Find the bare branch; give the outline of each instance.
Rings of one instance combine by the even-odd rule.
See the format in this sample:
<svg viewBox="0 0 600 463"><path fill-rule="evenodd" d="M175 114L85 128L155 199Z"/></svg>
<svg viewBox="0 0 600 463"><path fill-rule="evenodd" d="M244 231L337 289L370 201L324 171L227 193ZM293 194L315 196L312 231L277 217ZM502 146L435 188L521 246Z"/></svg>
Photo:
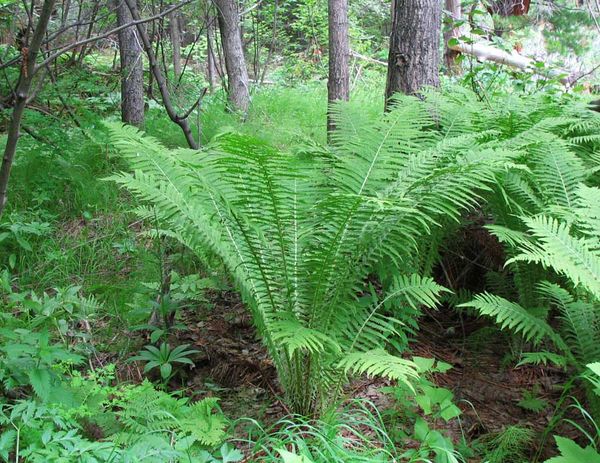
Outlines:
<svg viewBox="0 0 600 463"><path fill-rule="evenodd" d="M198 149L198 144L195 140L188 123L187 119L178 115L176 110L172 103L166 80L162 72L146 30L142 26L143 21L140 18L139 13L133 0L124 0L131 13L133 19L143 46L149 61L151 71L158 85L162 98L164 106L170 119L181 127L188 144L192 149Z"/></svg>
<svg viewBox="0 0 600 463"><path fill-rule="evenodd" d="M134 20L133 22L119 26L105 33L101 34L76 42L70 44L60 49L46 58L46 59L37 65L34 72L36 72L43 68L61 55L77 47L106 38L122 30L132 26L136 26L159 19L175 11L192 2L194 0L185 0L180 3L165 10L151 17L142 19Z"/></svg>
<svg viewBox="0 0 600 463"><path fill-rule="evenodd" d="M45 0L37 23L34 30L31 42L28 48L23 48L22 52L23 60L20 72L19 82L15 94L15 101L7 134L7 138L0 170L0 216L6 206L8 183L20 133L22 117L25 109L31 88L36 59L38 54L51 17L55 2L55 0Z"/></svg>

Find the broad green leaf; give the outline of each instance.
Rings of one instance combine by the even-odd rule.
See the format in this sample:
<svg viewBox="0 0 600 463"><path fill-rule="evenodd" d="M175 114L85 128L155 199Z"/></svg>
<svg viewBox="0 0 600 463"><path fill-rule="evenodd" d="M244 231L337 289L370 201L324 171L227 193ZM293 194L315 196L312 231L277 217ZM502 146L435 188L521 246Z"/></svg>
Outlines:
<svg viewBox="0 0 600 463"><path fill-rule="evenodd" d="M600 463L600 454L593 448L589 446L584 449L570 439L559 436L554 436L561 455L545 461L545 463Z"/></svg>

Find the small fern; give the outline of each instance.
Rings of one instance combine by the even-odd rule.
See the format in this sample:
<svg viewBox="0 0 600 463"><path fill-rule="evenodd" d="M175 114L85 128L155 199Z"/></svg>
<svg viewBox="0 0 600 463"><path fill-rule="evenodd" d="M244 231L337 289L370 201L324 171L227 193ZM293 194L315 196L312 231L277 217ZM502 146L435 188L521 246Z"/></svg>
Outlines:
<svg viewBox="0 0 600 463"><path fill-rule="evenodd" d="M476 446L483 449L484 461L491 463L522 463L528 460L528 452L535 438L535 434L532 429L521 426L509 426L500 432L484 436L476 441Z"/></svg>
<svg viewBox="0 0 600 463"><path fill-rule="evenodd" d="M189 444L196 442L203 446L214 446L220 444L226 436L226 429L228 422L221 412L216 398L207 398L190 405L187 399L178 399L164 392L154 389L151 383L146 381L140 386L130 389L121 400L122 409L118 414L120 423L123 429L113 437L116 443L131 445L135 443L141 435L166 433L175 435L180 439L186 438Z"/></svg>

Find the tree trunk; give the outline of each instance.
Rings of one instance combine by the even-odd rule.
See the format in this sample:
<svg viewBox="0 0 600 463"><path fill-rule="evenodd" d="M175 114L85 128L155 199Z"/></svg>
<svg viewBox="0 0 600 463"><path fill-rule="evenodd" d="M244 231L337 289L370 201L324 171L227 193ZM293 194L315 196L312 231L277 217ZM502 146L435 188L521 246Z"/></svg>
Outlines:
<svg viewBox="0 0 600 463"><path fill-rule="evenodd" d="M214 28L215 18L208 15L206 22L207 55L207 77L209 84L211 92L213 92L218 82L218 73L216 65L216 57L214 47Z"/></svg>
<svg viewBox="0 0 600 463"><path fill-rule="evenodd" d="M350 52L348 34L348 0L329 0L328 4L329 34L329 65L328 88L328 106L327 127L329 135L336 128L331 116L331 106L333 102L341 100L347 101L349 98L349 70L348 63Z"/></svg>
<svg viewBox="0 0 600 463"><path fill-rule="evenodd" d="M171 100L169 91L166 79L161 70L150 40L139 15L136 4L136 0L122 0L129 10L133 19L137 22L136 26L138 35L148 58L150 69L153 74L162 97L163 104L170 119L175 123L179 125L183 132L190 149L198 149L198 144L195 140L187 119L191 111L182 116L178 115L176 109ZM196 103L192 108L196 108Z"/></svg>
<svg viewBox="0 0 600 463"><path fill-rule="evenodd" d="M178 82L182 71L181 64L181 36L180 32L178 16L177 12L173 12L169 14L169 22L170 36L172 45L173 53L174 79L175 82Z"/></svg>
<svg viewBox="0 0 600 463"><path fill-rule="evenodd" d="M237 0L213 0L218 10L218 19L223 50L228 78L228 97L233 109L241 111L245 113L248 108L250 100L249 89L249 79L243 49Z"/></svg>
<svg viewBox="0 0 600 463"><path fill-rule="evenodd" d="M144 122L144 102L143 69L142 49L136 27L133 26L122 30L118 34L119 40L121 75L121 107L122 121L142 128ZM133 22L131 13L126 3L120 0L116 0L116 5L117 21L119 26Z"/></svg>
<svg viewBox="0 0 600 463"><path fill-rule="evenodd" d="M457 39L461 36L460 27L455 27L454 22L461 19L461 4L460 0L445 0L445 9L448 13L450 22L446 27L443 34L444 40L444 61L448 75L459 75L461 72L461 68L459 63L457 63L456 59L460 54L459 52L453 49L448 46L448 41L452 39Z"/></svg>
<svg viewBox="0 0 600 463"><path fill-rule="evenodd" d="M393 94L399 92L415 95L425 86L439 86L440 43L441 21L441 2L437 0L393 0L392 19L392 32L390 38L386 92L386 105Z"/></svg>
<svg viewBox="0 0 600 463"><path fill-rule="evenodd" d="M30 97L30 92L36 65L36 59L46 32L51 15L55 4L55 0L45 0L42 7L37 24L33 33L32 39L28 47L24 46L21 51L22 57L22 63L19 77L19 81L15 93L15 102L8 127L6 144L4 150L2 162L0 169L0 217L4 210L7 200L7 193L10 174L20 134L21 123L24 111Z"/></svg>
<svg viewBox="0 0 600 463"><path fill-rule="evenodd" d="M94 26L96 22L96 18L101 5L100 1L93 4L91 15L90 22L88 26L87 34L86 35L86 39L89 39L92 35ZM81 49L79 54L78 61L78 65L82 64L88 50L88 44L84 44Z"/></svg>

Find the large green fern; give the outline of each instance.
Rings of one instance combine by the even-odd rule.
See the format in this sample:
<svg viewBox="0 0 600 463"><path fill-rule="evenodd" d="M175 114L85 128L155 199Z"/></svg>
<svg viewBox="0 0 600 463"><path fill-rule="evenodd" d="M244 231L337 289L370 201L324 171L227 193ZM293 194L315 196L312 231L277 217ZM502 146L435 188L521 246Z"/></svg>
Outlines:
<svg viewBox="0 0 600 463"><path fill-rule="evenodd" d="M524 354L521 363L550 361L574 367L580 373L588 363L600 360L600 220L600 191L596 174L600 168L600 143L595 134L600 126L600 116L584 109L569 97L555 98L540 96L516 100L504 99L504 104L494 106L491 118L471 116L482 129L488 129L493 121L509 147L522 153L519 162L527 168L514 169L499 176L493 193L488 196L487 209L494 223L486 228L505 246L508 268L512 273L516 297L512 300L485 293L478 295L464 306L473 307L481 314L493 317L501 327L523 335L528 340L538 344L543 340L549 341L559 353L546 351ZM546 316L558 312L558 323L547 322Z"/></svg>
<svg viewBox="0 0 600 463"><path fill-rule="evenodd" d="M416 275L423 266L423 255L433 245L427 236L477 203L483 192L489 191L499 173L511 168L519 153L499 145L491 136L462 134L455 136L435 130L435 115L418 99L406 97L399 99L393 109L376 120L363 115L358 107L339 106L333 110L338 130L332 135L333 147L296 155L280 152L258 140L232 133L223 133L202 151L168 150L133 128L111 125L114 143L133 171L111 177L149 205L138 209L142 217L158 217L167 233L202 256L207 248L223 260L253 313L256 326L272 356L291 409L301 414L315 414L336 399L349 372L378 374L407 382L415 375L415 365L388 354L385 348L390 337L403 328L395 316L385 310L387 300L398 300L397 307L434 306L443 289L432 280ZM367 277L382 259L395 268L396 279L372 305L360 304L357 299L366 289Z"/></svg>

